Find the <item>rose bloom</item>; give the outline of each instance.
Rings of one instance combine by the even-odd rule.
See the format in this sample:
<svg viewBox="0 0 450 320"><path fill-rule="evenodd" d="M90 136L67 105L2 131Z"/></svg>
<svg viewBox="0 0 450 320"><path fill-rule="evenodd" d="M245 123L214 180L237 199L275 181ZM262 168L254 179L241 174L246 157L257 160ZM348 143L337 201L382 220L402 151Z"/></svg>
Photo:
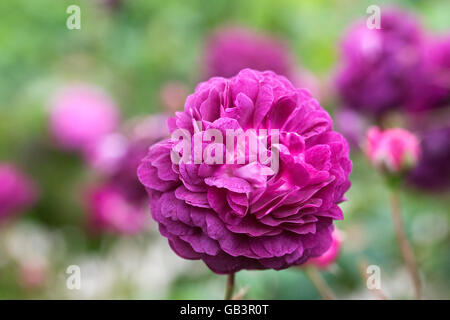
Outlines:
<svg viewBox="0 0 450 320"><path fill-rule="evenodd" d="M243 69L248 68L260 71L272 71L278 74L286 76L295 86L305 87L316 96L321 95L319 79L310 71L296 65L294 55L282 39L240 27L224 27L215 31L208 39L204 54L206 63L206 78L215 76L228 77L234 76Z"/></svg>
<svg viewBox="0 0 450 320"><path fill-rule="evenodd" d="M110 231L125 234L134 234L146 230L149 220L146 210L148 199L145 189L139 181L136 175L137 168L141 160L147 154L148 146L168 136L168 131L165 125L166 117L162 115L154 115L128 123L128 129L105 138L103 142L90 149L85 158L90 165L103 175L102 183L90 189L87 197L89 224L95 231Z"/></svg>
<svg viewBox="0 0 450 320"><path fill-rule="evenodd" d="M114 174L114 172L121 170L126 163L131 163L133 168L129 171L130 175L135 179L135 171L142 155L146 153L148 145L156 142L168 136L168 132L166 122L168 117L164 114L155 114L150 116L128 120L122 129L114 132L103 137L95 143L88 146L83 152L84 159L88 165L96 170L105 174Z"/></svg>
<svg viewBox="0 0 450 320"><path fill-rule="evenodd" d="M52 102L50 118L50 122L51 132L54 138L62 148L72 151L79 151L84 149L97 142L106 135L115 129L119 118L119 114L115 104L105 93L96 88L86 85L75 85L66 88L56 94Z"/></svg>
<svg viewBox="0 0 450 320"><path fill-rule="evenodd" d="M141 198L136 198L136 190L132 190L134 194L130 194L120 184L112 183L107 183L90 190L88 196L89 222L91 228L95 231L104 231L123 234L135 234L145 230L149 221L146 211Z"/></svg>
<svg viewBox="0 0 450 320"><path fill-rule="evenodd" d="M423 74L417 82L417 88L414 92L414 94L408 106L410 111L419 111L435 109L450 106L450 35L444 37L435 39L431 39L427 42L423 69L424 68Z"/></svg>
<svg viewBox="0 0 450 320"><path fill-rule="evenodd" d="M270 70L282 75L288 76L291 75L293 60L289 51L284 43L277 39L242 28L233 27L219 29L208 38L205 54L206 66L207 68L206 73L208 77L216 76L229 77L234 76L241 70L245 68L250 68L261 71Z"/></svg>
<svg viewBox="0 0 450 320"><path fill-rule="evenodd" d="M213 78L198 85L194 93L187 98L184 110L168 121L169 128L172 133L183 129L191 135L193 141L206 130L216 129L223 133L227 130L268 129L279 129L279 143L272 145L271 154L279 154L279 169L274 171L267 163L254 159L250 162L250 151L243 154L249 161L243 164L231 164L172 162L171 155L173 148L179 144L178 139L167 139L152 146L138 169L139 179L146 188L150 198L150 210L153 217L158 223L161 234L167 238L172 249L180 256L187 259L202 259L213 272L222 274L231 273L244 269L283 269L293 265L299 265L326 252L332 244L333 220L344 218L342 212L338 206L350 185L349 176L352 166L349 156L349 147L343 136L332 130L332 119L306 89L296 89L286 78L269 71L261 72L245 68L233 78Z"/></svg>
<svg viewBox="0 0 450 320"><path fill-rule="evenodd" d="M416 89L416 83L421 77L423 58L423 37L421 29L416 20L407 13L397 10L383 10L380 29L368 29L365 20L359 22L352 27L343 40L341 49L342 63L339 69L336 81L337 89L343 103L347 106L368 115L379 116L386 112L398 109L408 104L413 93Z"/></svg>
<svg viewBox="0 0 450 320"><path fill-rule="evenodd" d="M388 129L383 131L376 127L371 127L368 131L367 135L366 154L370 161L376 168L393 173L404 171L414 167L418 160L420 153L420 143L416 136L407 130L400 128Z"/></svg>
<svg viewBox="0 0 450 320"><path fill-rule="evenodd" d="M432 129L420 134L421 142L422 155L417 165L410 174L409 179L413 184L421 188L433 191L447 190L450 186L450 126Z"/></svg>
<svg viewBox="0 0 450 320"><path fill-rule="evenodd" d="M332 243L329 249L325 253L318 257L309 259L306 265L313 265L320 269L324 269L328 268L331 264L335 262L339 255L339 252L342 245L342 238L338 230L336 228L332 234Z"/></svg>
<svg viewBox="0 0 450 320"><path fill-rule="evenodd" d="M25 209L33 204L36 199L37 192L34 185L28 177L13 165L6 163L0 163L0 222Z"/></svg>

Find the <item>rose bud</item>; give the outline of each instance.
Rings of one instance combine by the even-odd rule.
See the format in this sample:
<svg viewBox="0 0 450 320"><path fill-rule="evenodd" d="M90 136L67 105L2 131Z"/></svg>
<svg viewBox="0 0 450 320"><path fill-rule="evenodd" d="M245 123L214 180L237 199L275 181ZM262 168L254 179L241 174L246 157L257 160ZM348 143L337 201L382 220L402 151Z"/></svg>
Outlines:
<svg viewBox="0 0 450 320"><path fill-rule="evenodd" d="M382 132L378 127L373 127L368 130L367 137L366 154L373 166L384 172L393 173L405 172L414 167L418 161L420 153L420 146L419 141L415 135L405 129L399 128L388 129Z"/></svg>

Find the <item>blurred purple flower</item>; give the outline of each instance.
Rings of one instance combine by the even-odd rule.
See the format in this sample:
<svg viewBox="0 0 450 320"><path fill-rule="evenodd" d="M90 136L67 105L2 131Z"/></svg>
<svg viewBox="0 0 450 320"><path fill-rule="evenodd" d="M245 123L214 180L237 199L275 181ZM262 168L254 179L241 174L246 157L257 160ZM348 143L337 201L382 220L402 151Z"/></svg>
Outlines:
<svg viewBox="0 0 450 320"><path fill-rule="evenodd" d="M427 110L450 106L450 36L440 39L430 39L427 43L424 62L424 71L417 84L417 88L408 106L411 111L418 111Z"/></svg>
<svg viewBox="0 0 450 320"><path fill-rule="evenodd" d="M83 153L85 161L93 168L101 172L106 173L115 172L118 168L127 151L129 140L121 133L115 132L107 135L94 144L85 149Z"/></svg>
<svg viewBox="0 0 450 320"><path fill-rule="evenodd" d="M423 46L424 40L421 29L416 19L405 12L398 10L383 10L381 18L381 29L368 29L364 20L352 27L342 42L342 64L339 71L336 84L343 103L352 108L366 114L379 116L385 112L390 111L404 107L409 101L414 90L417 82L421 77L423 58Z"/></svg>
<svg viewBox="0 0 450 320"><path fill-rule="evenodd" d="M145 189L140 183L136 175L137 169L141 159L145 156L148 150L148 146L168 136L166 124L167 117L163 115L156 115L130 122L123 133L118 133L105 137L103 141L91 147L85 155L89 164L104 175L104 182L88 193L89 217L91 224L96 230L107 230L127 234L136 233L145 229L149 220L146 210L148 199Z"/></svg>
<svg viewBox="0 0 450 320"><path fill-rule="evenodd" d="M418 164L415 169L411 172L410 181L417 186L425 189L434 190L442 190L450 188L450 126L442 128L433 129L421 134L421 141L422 155Z"/></svg>
<svg viewBox="0 0 450 320"><path fill-rule="evenodd" d="M28 177L13 165L5 163L0 163L0 221L3 221L25 209L33 204L37 196L37 192L34 185Z"/></svg>
<svg viewBox="0 0 450 320"><path fill-rule="evenodd" d="M86 85L75 85L66 88L56 94L52 102L52 107L50 119L51 133L60 146L68 150L75 151L81 151L97 142L116 128L119 118L119 113L113 101L103 92L96 88Z"/></svg>
<svg viewBox="0 0 450 320"><path fill-rule="evenodd" d="M368 125L365 120L361 115L354 111L348 108L345 108L337 111L334 117L334 122L336 130L342 134L347 140L352 148L358 148L365 139L365 135Z"/></svg>
<svg viewBox="0 0 450 320"><path fill-rule="evenodd" d="M271 70L278 74L288 76L292 73L293 61L290 53L285 44L277 39L242 28L234 27L230 27L217 30L208 40L205 54L206 56L206 71L207 77L217 76L228 77L235 76L240 71L245 68L249 68L261 71Z"/></svg>
<svg viewBox="0 0 450 320"><path fill-rule="evenodd" d="M135 167L130 170L131 176L135 177L135 171L142 157L146 153L148 146L168 136L168 132L166 124L168 117L163 114L156 114L154 115L128 121L125 125L123 129L104 136L94 144L90 144L84 151L84 159L91 167L105 174L112 174L116 172L123 171L125 163Z"/></svg>
<svg viewBox="0 0 450 320"><path fill-rule="evenodd" d="M191 164L184 162L178 164L171 161L171 150L178 143L177 139L169 139L153 145L139 167L137 175L149 193L151 214L159 224L161 234L168 238L171 248L180 256L187 259L201 259L216 273L231 273L243 269L282 269L303 263L312 257L321 256L332 244L333 220L343 218L342 212L338 206L350 184L348 177L352 166L349 156L348 145L343 136L332 130L332 121L328 114L305 89L295 89L287 79L272 72L260 72L245 68L236 76L228 79L216 77L199 84L195 92L187 98L184 112L180 112L168 122L171 132L181 128L192 135L213 128L223 132L229 129L280 129L279 143L272 146L272 154L279 154L280 167L277 171L260 161L252 161L246 164ZM199 129L199 121L204 129Z"/></svg>
<svg viewBox="0 0 450 320"><path fill-rule="evenodd" d="M237 75L242 69L248 68L260 71L272 71L286 77L293 83L295 87L305 87L317 97L320 95L320 84L318 78L312 73L304 68L299 67L295 63L295 58L285 42L281 39L240 27L224 27L217 30L209 37L204 54L206 62L206 78L215 76L230 77Z"/></svg>
<svg viewBox="0 0 450 320"><path fill-rule="evenodd" d="M133 199L129 199L125 189L113 183L97 187L89 191L89 197L90 225L96 230L110 231L125 234L134 234L144 230L149 221L145 208L141 201L137 202Z"/></svg>

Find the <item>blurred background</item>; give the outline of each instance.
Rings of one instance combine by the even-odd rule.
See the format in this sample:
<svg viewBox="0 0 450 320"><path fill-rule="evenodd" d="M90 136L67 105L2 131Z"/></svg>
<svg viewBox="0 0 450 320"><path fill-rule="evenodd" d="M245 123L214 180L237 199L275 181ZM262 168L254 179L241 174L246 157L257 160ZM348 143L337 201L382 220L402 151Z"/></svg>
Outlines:
<svg viewBox="0 0 450 320"><path fill-rule="evenodd" d="M173 253L148 213L145 196L134 175L137 164L148 146L166 135L165 121L173 112L183 109L184 101L198 83L214 75L231 76L244 67L271 69L286 76L298 86L308 88L333 117L335 129L347 136L352 146L351 156L354 166L346 202L342 204L345 219L337 223L343 240L337 261L320 272L338 297L344 299L374 299L378 297L365 286L365 265L378 265L381 271L381 289L390 298L408 299L413 297L411 285L396 244L388 204L388 193L383 180L370 166L361 149L366 129L371 125L405 127L416 133L423 143L423 158L408 180L401 198L406 229L420 267L426 298L450 299L449 173L450 37L450 1L418 1L282 0L153 1L141 0L33 0L0 1L0 299L222 299L226 277L213 274L202 262L182 260ZM245 299L320 299L320 295L301 267L281 271L242 271L237 274L237 291L246 287ZM369 42L370 36L358 36L358 21L366 24L368 5L380 5L382 26L384 10L394 6L396 12L385 21L390 25ZM67 289L67 268L72 265L80 266L81 289ZM71 4L81 8L81 29L69 29L66 24L73 12L65 12Z"/></svg>

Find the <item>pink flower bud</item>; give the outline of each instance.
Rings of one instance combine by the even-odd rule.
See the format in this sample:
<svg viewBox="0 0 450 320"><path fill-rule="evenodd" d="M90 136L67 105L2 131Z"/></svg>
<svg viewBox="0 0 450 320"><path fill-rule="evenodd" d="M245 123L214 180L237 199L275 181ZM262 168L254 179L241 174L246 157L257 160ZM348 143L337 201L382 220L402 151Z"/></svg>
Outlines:
<svg viewBox="0 0 450 320"><path fill-rule="evenodd" d="M378 127L373 127L368 130L367 137L366 154L373 166L381 170L393 173L408 170L415 166L420 156L420 145L416 136L407 130L399 128L388 129L382 132Z"/></svg>

